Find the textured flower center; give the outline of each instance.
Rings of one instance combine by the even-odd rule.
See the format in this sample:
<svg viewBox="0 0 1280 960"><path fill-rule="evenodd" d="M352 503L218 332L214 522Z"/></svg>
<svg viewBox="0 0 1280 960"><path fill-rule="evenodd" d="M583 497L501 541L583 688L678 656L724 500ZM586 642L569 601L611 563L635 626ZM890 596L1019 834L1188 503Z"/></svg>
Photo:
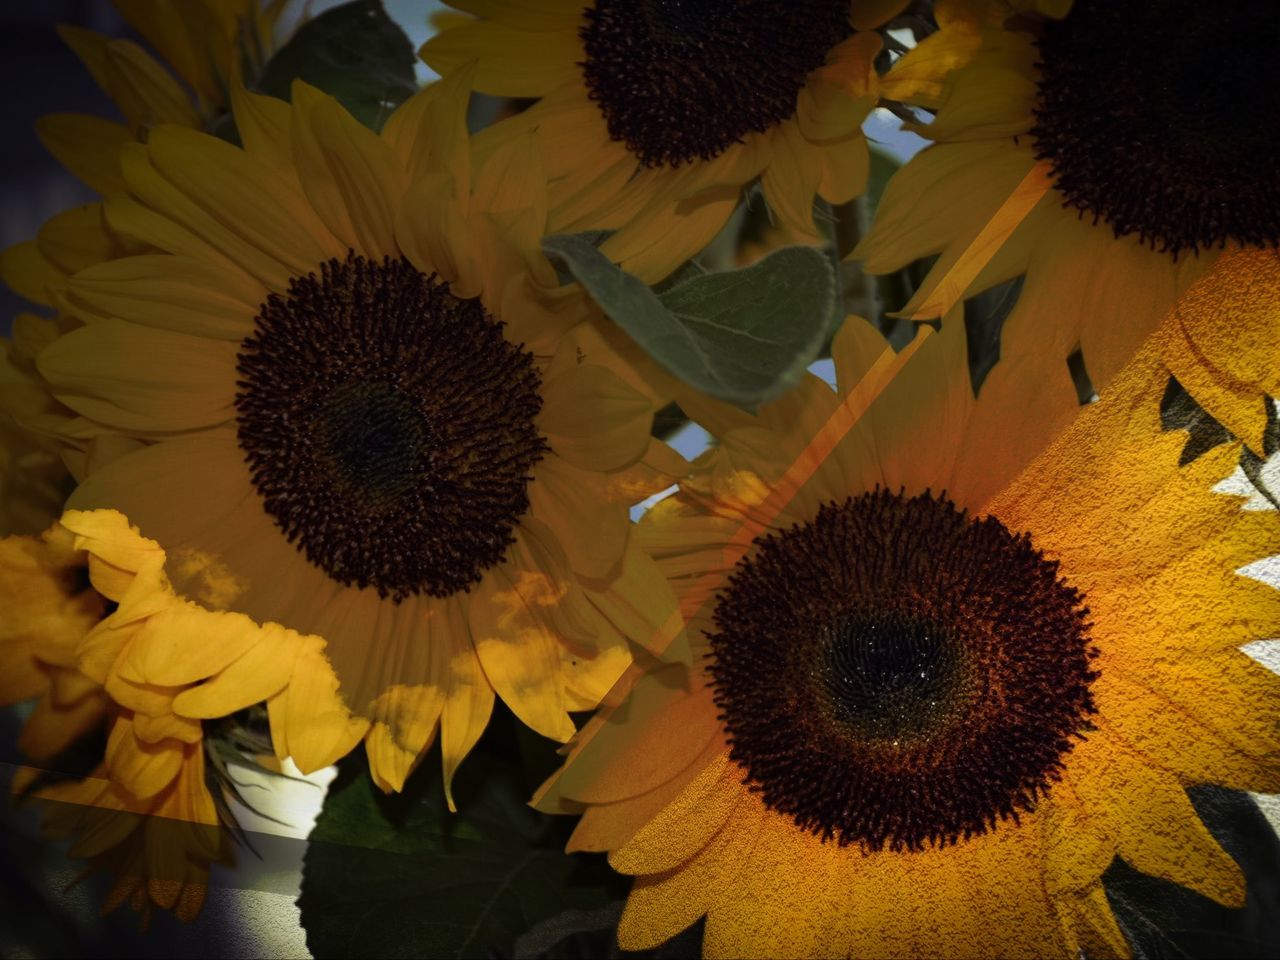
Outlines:
<svg viewBox="0 0 1280 960"><path fill-rule="evenodd" d="M939 722L964 687L960 648L948 627L896 610L853 609L839 615L821 629L821 654L814 668L829 697L833 715L856 736L875 742L896 741L927 735Z"/></svg>
<svg viewBox="0 0 1280 960"><path fill-rule="evenodd" d="M254 333L244 341L239 355L238 436L266 510L313 564L344 585L371 586L398 601L417 593L443 597L467 588L505 556L515 526L528 507L528 474L547 448L534 423L541 406L540 379L529 352L503 338L502 327L476 299L459 299L446 284L400 260L371 261L351 253L344 261L330 260L315 274L292 279L287 296L272 295L261 308Z"/></svg>
<svg viewBox="0 0 1280 960"><path fill-rule="evenodd" d="M795 114L797 96L809 74L824 63L827 53L850 34L849 0L596 0L586 11L581 33L587 59L581 64L588 93L599 105L613 139L624 143L645 166L676 166L696 160L710 160L752 132L764 132Z"/></svg>
<svg viewBox="0 0 1280 960"><path fill-rule="evenodd" d="M879 491L823 507L813 521L759 541L754 555L738 565L716 607L711 674L734 757L766 804L824 839L873 849L920 849L930 843L942 845L985 832L1033 804L1059 776L1066 753L1089 726L1093 656L1082 598L1025 536L1012 535L996 518L972 519L949 502L926 494L911 498Z"/></svg>
<svg viewBox="0 0 1280 960"><path fill-rule="evenodd" d="M1034 135L1038 157L1051 161L1056 188L1070 205L1110 224L1117 236L1133 234L1176 257L1182 250L1218 247L1229 241L1259 246L1280 244L1280 183L1274 175L1280 155L1280 62L1274 0L1170 0L1161 4L1141 0L1077 0L1065 19L1046 23L1039 44L1041 63Z"/></svg>

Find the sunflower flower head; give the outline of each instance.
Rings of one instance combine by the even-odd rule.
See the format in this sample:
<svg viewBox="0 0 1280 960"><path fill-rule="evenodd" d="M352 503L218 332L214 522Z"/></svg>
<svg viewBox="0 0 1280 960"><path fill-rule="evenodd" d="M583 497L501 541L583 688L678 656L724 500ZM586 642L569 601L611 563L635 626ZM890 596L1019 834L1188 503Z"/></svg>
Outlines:
<svg viewBox="0 0 1280 960"><path fill-rule="evenodd" d="M473 89L492 95L539 99L530 109L479 134L475 146L481 155L532 126L544 130L549 181L549 233L612 230L601 250L631 272L654 281L662 278L706 246L736 209L743 189L759 177L767 203L781 224L813 241L818 235L812 212L815 195L837 204L853 199L865 188L870 160L860 126L876 101L876 76L872 64L881 46L874 29L898 14L906 4L892 0L838 0L711 2L541 0L524 6L460 2L451 5L476 16L454 18L420 50L421 58L446 77L467 69Z"/></svg>
<svg viewBox="0 0 1280 960"><path fill-rule="evenodd" d="M158 567L154 545L142 540L116 515L68 515L39 537L13 536L0 541L0 586L8 600L0 630L0 654L5 662L3 701L11 704L38 697L16 745L32 766L19 768L11 786L24 802L38 806L45 836L72 839L70 854L111 875L113 887L103 908L108 911L126 902L147 916L154 907L173 911L184 921L193 918L203 899L211 862L231 862L231 845L206 780L198 697L219 696L216 684L203 686L197 699L175 708L176 696L187 688L154 671L159 649L199 639L195 621L177 611L181 602L154 575ZM251 669L271 671L271 663L236 653L235 627L224 619L205 634L225 643L221 656ZM95 765L88 777L69 770L83 754ZM275 646L267 661L278 661L288 653Z"/></svg>
<svg viewBox="0 0 1280 960"><path fill-rule="evenodd" d="M669 576L684 613L691 679L681 688L663 666L637 682L628 708L595 724L539 798L544 807L584 812L570 847L608 851L614 868L637 877L618 931L623 949L654 947L705 915L704 956L1128 956L1130 950L1111 912L1100 878L1114 858L1233 906L1244 902L1242 873L1205 829L1183 789L1196 782L1272 791L1280 782L1280 745L1274 723L1280 683L1238 648L1280 627L1275 590L1235 570L1280 548L1274 513L1240 510L1240 500L1211 490L1233 467L1239 450L1227 447L1180 466L1180 438L1161 429L1160 400L1169 376L1154 337L1101 399L1049 444L1023 445L999 462L984 458L982 436L1020 437L1009 425L1027 414L975 401L946 329L917 342L888 381L883 340L855 316L836 339L837 392L812 377L787 410L764 408L754 420L723 410L717 440L676 495L644 516L639 534ZM763 498L724 497L726 469L769 487Z"/></svg>
<svg viewBox="0 0 1280 960"><path fill-rule="evenodd" d="M1122 2L1027 3L987 0L937 4L938 30L900 58L882 81L884 97L930 111L932 119L907 125L932 143L892 178L872 227L853 254L877 275L937 256L904 315L920 321L940 318L966 299L1004 284L1019 284L1016 303L999 329L1000 357L1024 373L1009 389L1019 397L1038 396L1059 428L1074 416L1073 382L1084 372L1090 389L1104 396L1108 385L1182 297L1221 258L1272 256L1280 239L1280 212L1269 172L1280 150L1274 126L1255 119L1274 110L1279 81L1273 31L1260 27L1274 12L1263 2L1149 4ZM1260 395L1273 366L1246 350L1253 368L1233 373ZM1233 343L1234 321L1223 315L1217 342ZM1210 398L1209 414L1239 421L1237 415Z"/></svg>
<svg viewBox="0 0 1280 960"><path fill-rule="evenodd" d="M243 149L180 126L161 126L121 151L121 174L130 189L104 206L111 229L138 252L91 265L68 277L65 304L81 323L41 348L34 363L48 396L75 413L78 435L104 453L87 462L71 504L77 511L119 510L157 548L137 577L170 586L190 613L220 611L304 638L283 663L286 684L241 674L244 705L267 698L275 750L307 771L329 764L364 738L376 782L397 790L439 733L447 780L484 729L497 693L537 732L564 741L574 730L568 711L593 707L631 657L621 627L667 585L629 538L628 504L667 484L684 463L648 435L654 405L634 375L589 331L594 313L581 292L565 287L538 247L545 225L545 184L536 132L512 139L475 166L471 162L460 79L413 96L375 134L359 124L333 99L298 81L290 104L236 88L232 98ZM165 680L141 676L159 662L112 652L107 690L137 714L146 698L135 685L190 683L205 669L202 650L172 649ZM148 767L149 788L168 781Z"/></svg>

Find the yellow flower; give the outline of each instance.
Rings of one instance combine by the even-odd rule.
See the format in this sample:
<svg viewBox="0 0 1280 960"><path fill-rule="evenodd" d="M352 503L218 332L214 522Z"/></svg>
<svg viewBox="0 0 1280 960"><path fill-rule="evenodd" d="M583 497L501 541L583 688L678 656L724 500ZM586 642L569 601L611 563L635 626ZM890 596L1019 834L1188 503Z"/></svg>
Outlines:
<svg viewBox="0 0 1280 960"><path fill-rule="evenodd" d="M24 756L39 764L52 761L79 738L106 722L108 702L100 687L77 670L78 643L103 618L106 601L87 584L85 555L76 550L71 532L56 524L41 536L10 536L0 539L0 697L0 704L8 705L39 698L26 723L17 745Z"/></svg>
<svg viewBox="0 0 1280 960"><path fill-rule="evenodd" d="M1064 424L1075 412L1074 392L1067 359L1078 350L1093 387L1100 393L1181 296L1227 250L1274 250L1280 239L1280 204L1273 189L1276 128L1255 119L1280 106L1273 35L1253 25L1268 21L1270 5L1244 0L1215 4L1186 0L1158 6L1139 2L994 0L940 0L936 13L942 29L905 55L882 80L883 95L935 111L933 122L909 126L933 142L892 178L869 235L854 253L871 273L885 273L934 254L939 258L905 315L921 321L940 317L962 299L1017 276L1025 278L1016 306L1000 330L1000 356L1019 368L1012 395L1041 398L1048 417ZM1254 393L1250 418L1257 424L1266 416L1261 388L1275 367L1268 358L1232 375ZM1217 327L1220 345L1233 342L1233 321L1224 317ZM1259 428L1238 434L1261 455ZM1240 403L1234 413L1210 406L1209 411L1241 422Z"/></svg>
<svg viewBox="0 0 1280 960"><path fill-rule="evenodd" d="M815 194L833 203L846 203L864 190L870 159L860 126L877 99L873 60L881 44L873 30L903 9L902 0L760 0L718 5L611 0L535 0L517 5L486 0L453 0L450 5L481 19L453 18L419 53L441 75L463 75L475 90L498 96L539 99L532 108L477 135L476 149L481 156L533 126L542 130L550 181L549 233L614 229L602 250L627 269L649 280L659 280L708 244L738 204L742 188L759 176L769 208L781 223L811 238L818 235L811 215Z"/></svg>
<svg viewBox="0 0 1280 960"><path fill-rule="evenodd" d="M69 513L41 536L0 539L0 593L6 598L0 623L0 702L11 704L38 697L17 744L30 764L14 776L14 790L37 798L48 835L75 837L70 853L111 872L116 880L106 910L128 900L139 910L154 904L190 920L203 898L210 863L229 859L230 844L205 781L202 720L234 712L256 702L281 696L297 656L322 643L273 625L261 628L242 615L208 611L175 595L164 577L165 552L141 536L117 512ZM99 732L107 733L102 763L90 777L46 784L46 770L56 770L64 753Z"/></svg>
<svg viewBox="0 0 1280 960"><path fill-rule="evenodd" d="M280 0L197 0L176 4L161 0L116 0L117 9L160 55L160 61L130 39L111 39L84 28L62 26L58 32L120 112L123 122L85 114L51 114L37 121L37 131L44 145L70 172L103 196L128 192L118 164L120 147L145 137L152 126L168 123L207 129L227 114L229 85L240 72L256 73L274 49L276 24L286 4ZM79 322L70 317L47 318L25 313L14 322L14 340L0 345L0 389L6 393L2 406L19 422L16 430L6 417L0 421L4 480L0 490L0 533L37 532L48 527L60 512L48 494L64 480L67 472L82 478L86 460L97 457L94 445L119 442L119 438L88 440L78 432L74 414L31 385L31 357L50 339ZM107 225L100 201L61 212L42 226L37 237L0 252L0 277L10 288L32 302L59 310L67 277L85 267L136 251Z"/></svg>
<svg viewBox="0 0 1280 960"><path fill-rule="evenodd" d="M0 536L32 532L46 528L57 515L65 495L62 483L66 476L66 470L58 456L7 419L0 417Z"/></svg>
<svg viewBox="0 0 1280 960"><path fill-rule="evenodd" d="M307 771L329 763L364 736L375 780L397 790L440 730L446 781L485 728L496 692L533 730L563 741L574 732L568 711L592 708L630 659L625 636L647 632L647 612L667 585L629 538L629 504L666 485L684 462L649 436L653 405L585 323L591 306L580 291L564 288L538 248L545 217L544 182L534 135L513 141L472 172L465 123L465 90L432 87L404 103L378 136L359 124L333 99L299 82L290 105L239 90L233 107L244 149L186 129L162 126L121 154L129 192L105 203L112 229L150 251L89 267L68 279L66 303L85 324L44 347L36 362L52 396L77 414L88 436L124 439L89 465L71 506L118 509L167 552L166 578L188 599L325 639L298 656L286 694L269 702L275 749Z"/></svg>
<svg viewBox="0 0 1280 960"><path fill-rule="evenodd" d="M118 163L119 148L143 138L157 124L175 124L206 130L229 111L228 93L236 76L255 75L274 50L276 24L288 0L196 0L176 4L161 0L114 0L118 10L161 56L159 61L131 39L112 39L80 27L62 26L58 32L120 112L120 121L92 115L63 113L44 116L35 125L42 143L70 172L103 197L128 191ZM37 239L6 250L0 260L0 275L11 288L37 303L53 305L49 286L85 265L122 254L118 240L104 227L99 203L74 208L49 220Z"/></svg>
<svg viewBox="0 0 1280 960"><path fill-rule="evenodd" d="M73 857L90 861L90 870L106 871L114 881L101 910L105 913L127 904L142 914L144 925L154 908L169 910L186 923L196 918L206 895L211 863L233 863L231 836L222 824L205 780L205 758L202 746L197 744L183 753L177 773L166 787L154 796L138 799L101 769L81 780L62 781L40 789L34 797L42 816L42 833L49 838L73 838L68 853Z"/></svg>
<svg viewBox="0 0 1280 960"><path fill-rule="evenodd" d="M717 428L720 446L700 461L693 477L640 521L642 537L674 584L689 626L661 668L639 683L619 715L592 727L540 802L548 809L585 811L570 848L609 851L614 868L637 877L618 931L623 949L651 948L705 915L705 956L1128 956L1100 880L1114 858L1233 906L1244 902L1242 873L1201 823L1183 787L1204 782L1260 791L1280 790L1280 682L1238 648L1280 630L1280 599L1272 588L1235 571L1280 550L1275 512L1241 510L1241 500L1210 491L1237 464L1239 445L1223 446L1180 468L1181 433L1162 432L1159 406L1169 375L1153 337L1098 403L1091 405L1038 456L992 461L983 453L1023 409L981 410L969 391L960 323L918 342L899 376L884 384L894 362L868 324L853 318L834 342L837 392L811 378L788 404ZM680 661L693 679L679 685Z"/></svg>

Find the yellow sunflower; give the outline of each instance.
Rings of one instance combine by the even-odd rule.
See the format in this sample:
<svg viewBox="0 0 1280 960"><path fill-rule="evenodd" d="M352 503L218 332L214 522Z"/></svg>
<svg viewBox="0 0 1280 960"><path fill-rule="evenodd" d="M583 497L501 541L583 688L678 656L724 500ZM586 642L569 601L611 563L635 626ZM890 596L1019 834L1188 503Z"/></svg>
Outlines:
<svg viewBox="0 0 1280 960"><path fill-rule="evenodd" d="M1000 330L1000 356L1019 355L1017 394L1026 397L1046 388L1067 396L1073 382L1067 359L1077 352L1094 388L1101 392L1184 292L1224 254L1239 250L1274 253L1280 238L1280 202L1273 169L1280 147L1276 126L1256 119L1280 110L1280 77L1274 53L1273 7L1265 0L1155 4L1124 0L940 0L935 11L942 29L901 58L882 80L882 95L935 112L932 122L907 125L933 142L892 178L869 233L854 253L871 273L885 273L935 254L939 258L904 314L920 321L940 317L962 299L1007 280L1024 277L1018 302ZM1258 362L1243 370L1236 361L1232 377L1252 390L1254 424L1266 417L1261 385L1273 377L1274 363ZM1219 345L1233 342L1235 318L1223 315L1216 326ZM1011 212L1007 201L1018 194L1035 205L1028 215ZM1066 400L1048 413L1064 423L1075 411ZM1261 455L1257 428L1238 434ZM978 235L995 254L975 258Z"/></svg>
<svg viewBox="0 0 1280 960"><path fill-rule="evenodd" d="M0 619L0 704L39 699L24 724L17 746L29 764L14 777L13 789L37 799L48 835L75 837L70 853L112 873L115 881L106 909L127 901L144 910L155 904L188 920L200 908L210 863L229 860L231 846L205 778L203 720L233 713L262 700L280 700L297 661L324 644L275 625L260 627L241 614L210 611L175 595L165 576L165 553L113 511L70 512L41 536L0 539L0 592L6 599ZM92 777L67 779L59 772L66 752L105 733L103 756ZM324 723L323 702L290 706L291 724ZM329 763L351 746L348 740L311 759Z"/></svg>
<svg viewBox="0 0 1280 960"><path fill-rule="evenodd" d="M57 31L119 111L121 120L82 114L50 114L35 124L42 143L65 168L102 196L128 190L117 161L121 146L145 138L149 129L162 123L207 130L227 114L233 78L256 75L276 47L275 31L288 0L197 0L176 4L161 0L115 0L114 6L160 55L160 60L129 39L112 39L83 28L62 25ZM96 203L55 217L42 230L39 240L7 250L0 264L5 282L36 303L48 304L48 281L119 252L103 230Z"/></svg>
<svg viewBox="0 0 1280 960"><path fill-rule="evenodd" d="M593 313L582 292L563 287L538 248L545 219L545 185L534 135L514 141L472 172L464 120L466 92L437 85L406 101L378 136L356 122L335 100L299 82L291 104L238 90L233 108L244 149L184 128L162 126L121 154L128 192L104 203L111 229L147 251L84 269L68 280L64 307L84 322L39 351L36 364L53 398L75 412L87 435L122 438L92 463L69 503L76 509L118 509L167 552L166 575L180 595L212 608L233 610L325 640L298 657L286 694L269 702L275 750L310 771L364 737L374 777L384 788L398 789L439 730L446 781L483 731L497 693L530 728L563 741L575 731L568 711L591 708L630 660L625 635L651 632L646 613L668 592L665 582L629 538L628 506L679 473L684 461L648 436L653 404L631 385L636 378L582 329Z"/></svg>
<svg viewBox="0 0 1280 960"><path fill-rule="evenodd" d="M243 73L255 77L275 48L276 25L289 0L197 0L175 4L166 0L114 0L114 6L161 57L159 61L133 40L109 38L88 29L64 25L57 28L60 35L119 110L123 122L85 114L53 114L39 119L36 129L44 145L65 167L97 192L106 195L126 189L115 159L121 145L142 138L153 125L170 123L207 130L228 112L232 78Z"/></svg>
<svg viewBox="0 0 1280 960"><path fill-rule="evenodd" d="M160 60L129 39L111 39L90 30L62 25L58 32L119 110L121 121L83 114L52 114L39 119L36 130L46 148L74 175L103 196L127 191L118 160L120 146L145 138L151 126L168 122L206 130L226 116L231 79L243 73L255 76L275 48L278 21L287 4L281 0L200 0L178 4L153 0L117 0L115 7L158 53ZM60 513L57 492L67 475L83 476L85 460L96 456L93 445L117 441L100 436L90 441L77 433L74 415L31 383L32 358L40 346L79 321L65 315L55 320L26 313L15 319L13 341L0 341L0 388L6 395L3 406L18 423L16 429L8 417L0 418L0 534L44 531ZM100 201L61 212L42 226L35 238L0 252L0 280L31 302L56 310L68 276L84 267L133 252L129 241L112 233L104 218Z"/></svg>
<svg viewBox="0 0 1280 960"><path fill-rule="evenodd" d="M733 3L673 3L656 0L538 0L517 4L487 0L450 0L450 5L479 19L452 17L419 53L441 75L463 74L475 90L492 95L539 100L529 109L478 134L475 147L481 156L532 127L542 129L550 182L549 233L607 229L616 231L601 249L636 275L657 281L702 249L724 225L739 202L742 188L759 176L769 207L780 222L810 238L817 236L812 214L814 196L842 204L863 192L870 160L860 126L876 101L875 57L881 44L873 30L904 9L903 0L755 0Z"/></svg>
<svg viewBox="0 0 1280 960"><path fill-rule="evenodd" d="M101 768L85 779L62 781L40 789L34 797L42 815L42 833L49 839L72 838L68 855L89 861L89 871L105 871L113 882L101 909L104 914L126 904L141 914L145 925L154 909L168 910L185 923L196 918L207 894L211 864L232 864L232 838L222 823L205 779L204 750L198 747L183 755L177 774L164 790L152 797L136 798Z"/></svg>
<svg viewBox="0 0 1280 960"><path fill-rule="evenodd" d="M671 578L687 618L685 685L677 662L639 682L626 709L592 730L540 800L547 809L585 810L571 847L609 851L614 868L637 877L618 931L623 949L652 948L705 915L705 956L1128 956L1100 880L1114 857L1232 906L1244 902L1242 873L1201 823L1183 787L1205 782L1261 791L1280 790L1280 681L1238 648L1280 631L1280 600L1273 588L1235 571L1280 550L1275 512L1240 510L1241 500L1210 491L1237 463L1239 445L1224 446L1181 468L1182 433L1162 432L1159 405L1169 377L1155 338L1040 456L1015 468L974 454L973 436L1001 433L1021 408L976 417L957 323L926 339L873 403L887 365L880 338L854 317L834 342L838 391L810 379L790 407L717 432L720 443L673 498L660 503L639 523L643 539Z"/></svg>
<svg viewBox="0 0 1280 960"><path fill-rule="evenodd" d="M42 536L10 536L0 539L0 699L3 706L36 699L17 744L22 754L36 764L51 762L79 738L106 722L108 701L99 684L87 679L77 668L79 643L104 615L107 601L87 584L87 557L75 548L73 534L56 524Z"/></svg>

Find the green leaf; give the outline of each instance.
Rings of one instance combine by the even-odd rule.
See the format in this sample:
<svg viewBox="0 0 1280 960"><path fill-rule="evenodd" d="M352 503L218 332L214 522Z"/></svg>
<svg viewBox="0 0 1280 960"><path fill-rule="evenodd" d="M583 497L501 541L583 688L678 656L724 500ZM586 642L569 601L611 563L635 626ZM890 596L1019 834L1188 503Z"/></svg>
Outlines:
<svg viewBox="0 0 1280 960"><path fill-rule="evenodd" d="M261 93L288 100L293 79L300 79L335 97L363 124L378 131L394 108L417 90L414 49L408 37L388 16L380 0L357 0L333 8L305 22L265 66L256 86Z"/></svg>
<svg viewBox="0 0 1280 960"><path fill-rule="evenodd" d="M775 398L795 383L817 355L836 311L836 278L824 252L804 245L777 250L747 269L689 277L659 293L617 267L583 236L556 236L543 241L547 255L561 260L605 311L662 367L699 391L750 410Z"/></svg>
<svg viewBox="0 0 1280 960"><path fill-rule="evenodd" d="M510 956L516 939L540 923L567 910L595 911L616 899L620 893L602 858L564 854L563 847L571 821L539 814L526 805L528 791L517 765L475 752L462 767L455 785L460 813L448 813L441 786L437 753L427 758L402 795L386 796L369 781L363 756L343 764L309 840L299 903L309 949L315 957L433 957L450 958Z"/></svg>

